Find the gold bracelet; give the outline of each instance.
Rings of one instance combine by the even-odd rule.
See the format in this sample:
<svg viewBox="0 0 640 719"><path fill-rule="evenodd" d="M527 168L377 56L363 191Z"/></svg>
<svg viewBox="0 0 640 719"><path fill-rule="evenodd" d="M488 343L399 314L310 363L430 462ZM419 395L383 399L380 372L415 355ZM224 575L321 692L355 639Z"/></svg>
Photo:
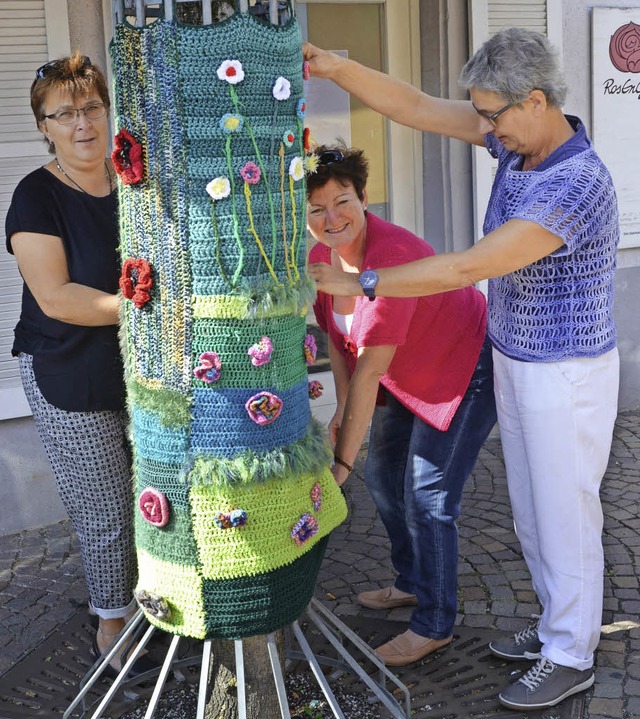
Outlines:
<svg viewBox="0 0 640 719"><path fill-rule="evenodd" d="M349 464L338 456L334 454L334 464L338 464L346 468L349 472L353 472L353 466Z"/></svg>

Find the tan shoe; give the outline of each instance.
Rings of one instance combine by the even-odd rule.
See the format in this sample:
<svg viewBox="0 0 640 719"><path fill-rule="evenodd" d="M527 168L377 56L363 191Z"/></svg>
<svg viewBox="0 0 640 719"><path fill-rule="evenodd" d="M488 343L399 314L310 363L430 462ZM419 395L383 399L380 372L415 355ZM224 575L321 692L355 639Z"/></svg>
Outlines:
<svg viewBox="0 0 640 719"><path fill-rule="evenodd" d="M413 606L417 605L417 596L403 592L392 586L380 589L363 592L357 595L356 600L362 606L373 609L390 609L405 606Z"/></svg>
<svg viewBox="0 0 640 719"><path fill-rule="evenodd" d="M452 642L452 637L441 639L434 639L418 635L411 630L407 630L376 649L376 653L387 666L403 666L411 664L434 652L443 649Z"/></svg>

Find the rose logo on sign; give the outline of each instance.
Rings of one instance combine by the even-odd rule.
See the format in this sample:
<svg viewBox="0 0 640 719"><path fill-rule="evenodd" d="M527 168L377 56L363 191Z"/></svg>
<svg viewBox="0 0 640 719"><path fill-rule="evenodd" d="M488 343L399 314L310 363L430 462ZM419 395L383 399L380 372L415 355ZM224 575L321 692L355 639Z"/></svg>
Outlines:
<svg viewBox="0 0 640 719"><path fill-rule="evenodd" d="M640 73L640 25L630 21L629 23L618 28L612 36L610 41L609 50L609 54L613 65L619 70L623 72L636 73Z"/></svg>

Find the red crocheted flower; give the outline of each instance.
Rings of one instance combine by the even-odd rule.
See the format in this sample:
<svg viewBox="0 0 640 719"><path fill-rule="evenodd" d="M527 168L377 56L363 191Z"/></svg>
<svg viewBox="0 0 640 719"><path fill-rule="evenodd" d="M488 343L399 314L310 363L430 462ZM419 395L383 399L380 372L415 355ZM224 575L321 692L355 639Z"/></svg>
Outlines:
<svg viewBox="0 0 640 719"><path fill-rule="evenodd" d="M170 509L169 504L164 494L158 490L152 487L148 487L141 492L138 502L138 505L141 513L145 520L154 526L159 527L163 527L169 522L170 516Z"/></svg>
<svg viewBox="0 0 640 719"><path fill-rule="evenodd" d="M303 145L305 152L309 152L310 148L310 129L311 128L305 127L303 131Z"/></svg>
<svg viewBox="0 0 640 719"><path fill-rule="evenodd" d="M122 182L127 185L136 184L142 180L144 175L144 168L142 160L142 147L126 129L122 129L114 138L114 149L111 156L115 171L119 175Z"/></svg>
<svg viewBox="0 0 640 719"><path fill-rule="evenodd" d="M123 264L119 285L123 294L126 299L132 300L138 309L142 308L150 299L150 293L153 283L151 266L145 259L141 258L136 259L132 258L127 258Z"/></svg>

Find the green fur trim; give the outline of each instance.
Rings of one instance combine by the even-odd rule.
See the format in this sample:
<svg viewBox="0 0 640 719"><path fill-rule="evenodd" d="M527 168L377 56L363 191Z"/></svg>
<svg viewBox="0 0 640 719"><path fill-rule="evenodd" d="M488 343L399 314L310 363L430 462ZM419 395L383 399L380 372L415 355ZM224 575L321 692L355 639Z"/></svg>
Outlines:
<svg viewBox="0 0 640 719"><path fill-rule="evenodd" d="M166 426L179 427L184 427L189 425L191 418L190 403L188 399L176 391L167 389L150 389L143 386L140 382L130 379L127 384L128 388L128 400L131 405L156 413L161 423Z"/></svg>
<svg viewBox="0 0 640 719"><path fill-rule="evenodd" d="M306 274L297 284L287 284L279 286L265 283L257 284L249 278L243 283L239 295L194 296L193 301L193 317L200 318L254 319L292 314L301 315L316 298L315 282Z"/></svg>
<svg viewBox="0 0 640 719"><path fill-rule="evenodd" d="M277 448L269 452L255 452L250 450L235 458L229 459L222 457L197 457L188 475L188 481L195 485L204 485L225 486L235 484L254 484L284 477L294 477L306 474L316 475L323 470L331 460L332 454L328 443L326 430L322 424L312 418L308 432L303 438L289 445Z"/></svg>

